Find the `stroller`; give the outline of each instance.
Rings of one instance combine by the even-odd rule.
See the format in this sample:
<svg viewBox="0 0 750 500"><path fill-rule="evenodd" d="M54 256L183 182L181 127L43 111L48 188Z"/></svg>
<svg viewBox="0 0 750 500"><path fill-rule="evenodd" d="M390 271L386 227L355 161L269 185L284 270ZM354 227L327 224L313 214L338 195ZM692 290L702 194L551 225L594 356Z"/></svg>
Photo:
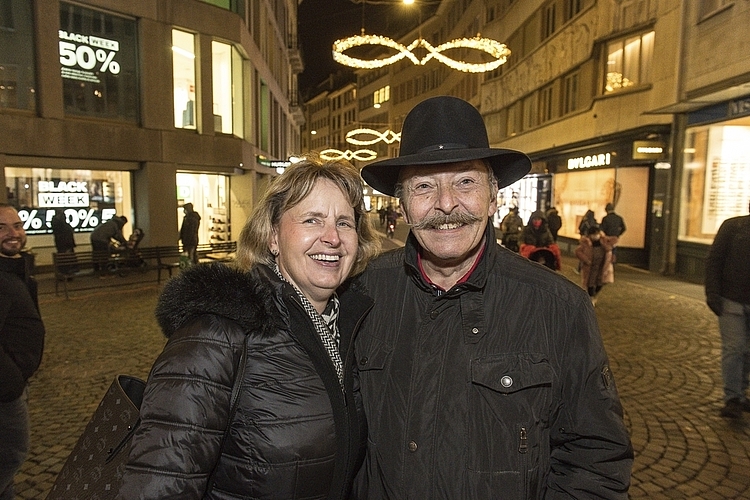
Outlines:
<svg viewBox="0 0 750 500"><path fill-rule="evenodd" d="M521 244L519 254L531 260L537 262L553 270L558 271L561 269L561 253L558 245L554 243L545 247L539 247L527 244Z"/></svg>
<svg viewBox="0 0 750 500"><path fill-rule="evenodd" d="M124 246L115 240L110 243L110 248L111 258L108 265L108 271L117 273L125 268L145 268L147 264L140 254L138 246L144 236L144 230L135 227Z"/></svg>

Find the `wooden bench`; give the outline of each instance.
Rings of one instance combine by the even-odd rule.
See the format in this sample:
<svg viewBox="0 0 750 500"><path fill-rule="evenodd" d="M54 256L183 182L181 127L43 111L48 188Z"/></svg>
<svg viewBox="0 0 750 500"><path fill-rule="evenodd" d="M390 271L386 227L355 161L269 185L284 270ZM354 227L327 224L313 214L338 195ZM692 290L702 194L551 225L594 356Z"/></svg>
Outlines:
<svg viewBox="0 0 750 500"><path fill-rule="evenodd" d="M91 251L71 253L52 253L55 278L55 293L59 295L59 284L62 283L65 296L68 299L71 281L84 280L88 277L97 277L102 274L106 276L118 276L122 277L135 273L143 273L156 270L156 281L161 284L162 278L162 271L166 271L171 278L173 270L180 267L183 250L180 245L168 246L140 247L132 251L124 251L117 253L110 253L106 259L106 267L103 272L96 270L98 263L96 253ZM201 262L222 262L231 261L236 250L236 242L229 241L198 245L197 252Z"/></svg>

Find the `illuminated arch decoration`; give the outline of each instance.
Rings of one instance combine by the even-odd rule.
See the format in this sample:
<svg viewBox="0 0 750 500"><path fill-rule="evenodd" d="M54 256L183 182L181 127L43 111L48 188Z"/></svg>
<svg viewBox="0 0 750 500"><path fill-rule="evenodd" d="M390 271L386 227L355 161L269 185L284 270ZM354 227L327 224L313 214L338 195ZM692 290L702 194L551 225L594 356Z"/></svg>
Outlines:
<svg viewBox="0 0 750 500"><path fill-rule="evenodd" d="M455 39L435 47L425 40L420 38L405 46L387 37L376 35L358 35L338 40L333 43L333 59L344 65L361 69L376 69L392 64L406 57L416 65L423 65L433 58L454 69L464 72L478 73L492 71L506 62L511 52L506 45L494 40L480 37ZM365 60L348 56L342 52L361 45L381 45L398 51L394 55L383 59ZM474 49L486 52L496 59L487 63L470 63L454 60L442 54L446 50L460 48ZM412 52L414 49L422 47L429 53L419 60Z"/></svg>
<svg viewBox="0 0 750 500"><path fill-rule="evenodd" d="M318 154L323 159L329 161L334 161L342 159L350 161L354 159L360 161L370 161L377 158L377 152L367 149L358 150L353 152L349 150L345 151L341 151L336 149L325 149Z"/></svg>
<svg viewBox="0 0 750 500"><path fill-rule="evenodd" d="M346 135L346 142L352 144L362 146L375 144L378 142L382 141L388 144L392 144L395 142L400 142L401 137L401 133L396 133L390 130L387 130L382 133L373 129L361 128L349 131ZM376 138L369 140L354 139L358 135L370 135Z"/></svg>

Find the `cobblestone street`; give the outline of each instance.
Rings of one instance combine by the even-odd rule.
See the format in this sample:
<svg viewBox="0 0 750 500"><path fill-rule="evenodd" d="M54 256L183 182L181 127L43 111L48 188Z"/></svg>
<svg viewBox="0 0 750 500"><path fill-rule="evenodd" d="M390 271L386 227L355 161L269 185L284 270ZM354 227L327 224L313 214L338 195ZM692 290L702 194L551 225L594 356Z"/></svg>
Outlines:
<svg viewBox="0 0 750 500"><path fill-rule="evenodd" d="M720 346L717 320L703 302L703 287L667 279L620 264L616 272L616 282L604 288L597 305L597 314L626 415L636 456L630 498L738 499L750 497L750 413L738 424L719 417L721 405ZM146 378L149 368L165 343L152 314L161 287L154 283L73 292L70 300L55 296L48 278L41 276L41 308L47 331L46 348L41 368L31 381L29 391L32 426L31 453L15 480L19 499L43 499L77 439L115 375L123 373ZM577 282L572 259L565 258L564 275Z"/></svg>

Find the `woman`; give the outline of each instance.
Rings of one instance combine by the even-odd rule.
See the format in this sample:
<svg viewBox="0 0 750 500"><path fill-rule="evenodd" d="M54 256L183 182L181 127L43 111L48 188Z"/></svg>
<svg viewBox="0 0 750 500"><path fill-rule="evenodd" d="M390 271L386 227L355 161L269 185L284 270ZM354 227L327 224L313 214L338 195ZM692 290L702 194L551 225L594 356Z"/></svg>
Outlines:
<svg viewBox="0 0 750 500"><path fill-rule="evenodd" d="M119 498L176 499L210 498L343 499L348 496L352 479L360 464L366 437L364 419L354 381L353 336L373 301L343 282L360 271L379 250L379 240L370 226L363 204L362 185L358 172L351 164L307 159L288 168L285 173L275 178L242 231L238 242L238 270L220 264L194 266L167 284L157 306L157 319L169 340L150 373L140 413L141 422L133 441ZM234 415L230 415L234 376L241 377Z"/></svg>
<svg viewBox="0 0 750 500"><path fill-rule="evenodd" d="M587 230L587 234L581 237L579 245L575 250L575 254L581 264L581 278L582 286L588 293L594 305L596 305L598 294L605 284L614 282L614 269L612 263L612 251L617 242L617 237L610 237L603 235L598 226L590 226Z"/></svg>

